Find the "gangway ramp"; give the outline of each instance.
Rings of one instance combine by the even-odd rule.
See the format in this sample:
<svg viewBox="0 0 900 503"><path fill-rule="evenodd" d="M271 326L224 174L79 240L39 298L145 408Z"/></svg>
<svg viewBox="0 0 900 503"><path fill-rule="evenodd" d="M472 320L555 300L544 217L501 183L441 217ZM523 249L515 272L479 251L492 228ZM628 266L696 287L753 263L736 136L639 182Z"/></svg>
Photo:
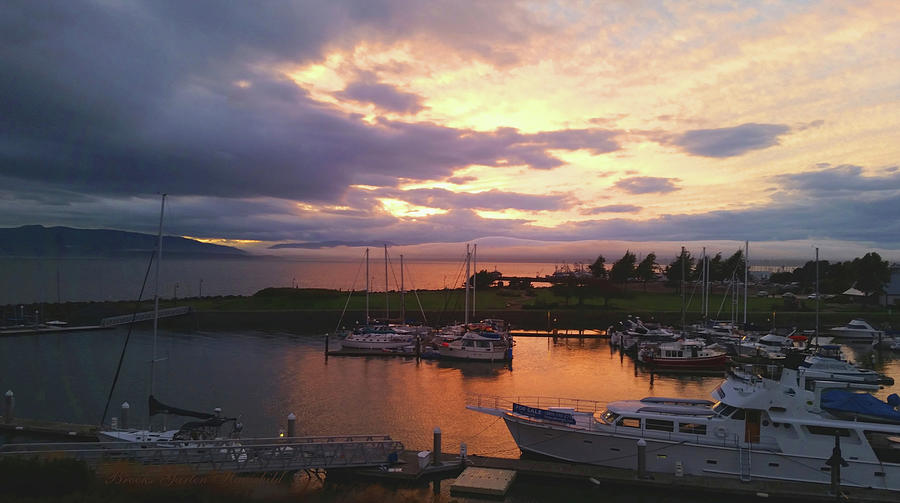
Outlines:
<svg viewBox="0 0 900 503"><path fill-rule="evenodd" d="M196 474L216 472L255 473L315 469L371 467L385 465L395 461L404 448L402 443L384 435L353 435L341 436L282 438L253 438L192 441L163 441L151 443L117 442L10 444L0 446L0 459L10 457L25 457L43 459L71 458L80 460L95 468L111 463L124 461L147 465L188 467Z"/></svg>
<svg viewBox="0 0 900 503"><path fill-rule="evenodd" d="M100 325L103 328L107 328L120 325L124 325L133 322L139 322L153 320L155 313L154 311L150 311L133 314L122 315L104 318L101 320ZM167 318L185 315L191 312L191 306L181 306L176 307L160 309L158 313L158 318Z"/></svg>

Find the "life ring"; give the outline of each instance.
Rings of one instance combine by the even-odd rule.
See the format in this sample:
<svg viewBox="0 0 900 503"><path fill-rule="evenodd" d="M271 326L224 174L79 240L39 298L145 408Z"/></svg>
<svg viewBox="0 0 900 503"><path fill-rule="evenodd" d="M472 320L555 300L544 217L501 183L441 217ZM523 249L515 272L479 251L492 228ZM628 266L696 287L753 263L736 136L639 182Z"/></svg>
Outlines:
<svg viewBox="0 0 900 503"><path fill-rule="evenodd" d="M720 438L725 438L727 433L726 427L722 426L717 426L714 431L716 436Z"/></svg>

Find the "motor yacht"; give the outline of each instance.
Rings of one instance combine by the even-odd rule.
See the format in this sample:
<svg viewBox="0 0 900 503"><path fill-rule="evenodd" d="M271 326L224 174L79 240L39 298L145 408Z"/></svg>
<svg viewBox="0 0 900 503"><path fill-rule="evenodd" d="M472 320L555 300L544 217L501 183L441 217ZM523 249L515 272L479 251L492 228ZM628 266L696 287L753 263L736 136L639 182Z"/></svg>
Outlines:
<svg viewBox="0 0 900 503"><path fill-rule="evenodd" d="M551 399L542 397L494 398L481 396L469 397L467 409L502 417L520 450L573 462L631 469L638 465L639 452L645 452L644 464L649 472L674 473L700 477L720 477L747 481L754 479L830 484L831 462L836 441L844 464L839 472L841 485L885 489L900 492L900 411L868 393L879 387L860 383L809 380L802 370L784 368L779 376L765 377L735 370L711 392L713 400L654 397L603 404L587 400ZM868 402L853 413L857 401Z"/></svg>

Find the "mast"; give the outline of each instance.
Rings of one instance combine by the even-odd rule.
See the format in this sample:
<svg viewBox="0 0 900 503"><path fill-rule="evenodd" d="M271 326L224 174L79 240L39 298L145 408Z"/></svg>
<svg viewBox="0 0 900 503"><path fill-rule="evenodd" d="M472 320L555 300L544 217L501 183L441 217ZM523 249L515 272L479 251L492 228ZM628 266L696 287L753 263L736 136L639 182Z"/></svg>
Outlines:
<svg viewBox="0 0 900 503"><path fill-rule="evenodd" d="M819 285L819 249L820 248L816 247L816 311L814 345L818 346L819 320L819 308L820 304Z"/></svg>
<svg viewBox="0 0 900 503"><path fill-rule="evenodd" d="M387 245L385 242L384 247L384 256L385 278L385 295L386 299L385 312L385 322L387 323L389 319L389 298L388 271L388 264Z"/></svg>
<svg viewBox="0 0 900 503"><path fill-rule="evenodd" d="M469 294L470 272L470 268L471 254L469 248L469 244L467 244L466 261L466 269L465 292L465 306L464 323L467 325L469 322Z"/></svg>
<svg viewBox="0 0 900 503"><path fill-rule="evenodd" d="M684 333L686 324L685 315L686 315L685 310L686 310L685 303L685 270L686 266L685 261L685 249L682 245L681 252L681 324L682 330Z"/></svg>
<svg viewBox="0 0 900 503"><path fill-rule="evenodd" d="M704 325L706 322L706 249L707 248L703 247L701 262L700 266L701 270L701 316L704 320Z"/></svg>
<svg viewBox="0 0 900 503"><path fill-rule="evenodd" d="M404 269L403 254L400 254L401 284L401 318L400 323L405 325L405 294L404 273Z"/></svg>
<svg viewBox="0 0 900 503"><path fill-rule="evenodd" d="M150 370L150 395L154 395L154 369L157 358L157 334L158 328L159 296L160 264L162 257L163 231L163 222L166 194L162 194L162 198L159 223L157 251L157 258L155 266L154 308L153 327L153 332L152 355Z"/></svg>
<svg viewBox="0 0 900 503"><path fill-rule="evenodd" d="M473 266L472 291L472 317L474 321L475 315L475 292L477 284L476 278L477 276L477 243L473 245Z"/></svg>
<svg viewBox="0 0 900 503"><path fill-rule="evenodd" d="M745 241L744 272L744 317L743 316L744 329L746 330L748 319L748 292L749 270L749 241Z"/></svg>
<svg viewBox="0 0 900 503"><path fill-rule="evenodd" d="M369 283L370 279L369 274L369 248L366 248L365 252L366 268L366 325L369 325L370 316L369 313L369 292L370 288Z"/></svg>

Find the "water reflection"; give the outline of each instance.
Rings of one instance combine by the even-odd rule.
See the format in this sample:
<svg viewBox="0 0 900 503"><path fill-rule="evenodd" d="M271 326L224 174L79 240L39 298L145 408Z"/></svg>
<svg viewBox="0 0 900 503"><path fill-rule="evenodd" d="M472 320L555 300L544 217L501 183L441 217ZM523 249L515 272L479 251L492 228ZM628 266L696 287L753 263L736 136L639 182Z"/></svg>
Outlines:
<svg viewBox="0 0 900 503"><path fill-rule="evenodd" d="M514 457L520 454L501 419L465 410L467 395L565 397L605 402L653 395L698 398L707 398L722 376L651 375L629 358L611 350L606 339L517 337L513 366L500 363L435 361L390 357L324 357L324 339L319 335L300 335L275 332L208 332L186 333L162 331L158 343L158 353L168 358L157 367L156 396L168 404L200 410L222 407L225 414L240 416L248 436L274 435L285 426L287 414L296 413L298 433L303 435L390 434L412 449L429 449L434 426L443 429L445 450L455 452L464 441L472 454ZM94 424L99 421L125 335L125 329L82 333L13 337L0 339L0 390L12 389L16 393L18 414L27 417ZM148 330L134 332L112 402L113 416L123 401L130 402L133 421L146 421L152 336ZM854 360L873 364L889 375L900 379L900 357L857 345L849 348ZM877 392L883 398L892 391L887 388Z"/></svg>

